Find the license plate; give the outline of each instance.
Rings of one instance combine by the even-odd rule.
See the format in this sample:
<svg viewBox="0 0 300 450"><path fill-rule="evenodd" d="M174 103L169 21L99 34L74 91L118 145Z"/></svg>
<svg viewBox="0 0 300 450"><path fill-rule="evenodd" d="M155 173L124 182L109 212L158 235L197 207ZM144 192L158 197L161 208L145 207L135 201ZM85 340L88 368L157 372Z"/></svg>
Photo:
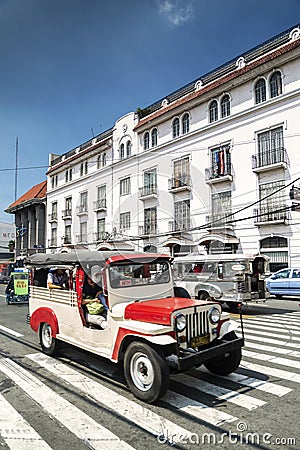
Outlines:
<svg viewBox="0 0 300 450"><path fill-rule="evenodd" d="M201 346L209 343L210 341L210 336L211 335L207 334L203 336L198 336L191 339L191 347L193 348Z"/></svg>

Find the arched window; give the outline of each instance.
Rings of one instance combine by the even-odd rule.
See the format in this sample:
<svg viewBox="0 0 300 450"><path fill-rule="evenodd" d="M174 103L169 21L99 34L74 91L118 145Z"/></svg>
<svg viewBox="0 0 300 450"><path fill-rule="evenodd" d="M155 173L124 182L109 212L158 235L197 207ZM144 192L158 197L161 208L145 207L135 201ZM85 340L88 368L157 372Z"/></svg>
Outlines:
<svg viewBox="0 0 300 450"><path fill-rule="evenodd" d="M151 133L151 145L152 147L157 146L157 128L154 128Z"/></svg>
<svg viewBox="0 0 300 450"><path fill-rule="evenodd" d="M126 157L127 157L131 156L131 142L129 139L126 144Z"/></svg>
<svg viewBox="0 0 300 450"><path fill-rule="evenodd" d="M185 113L182 118L182 133L185 134L189 132L190 124L190 118L188 113Z"/></svg>
<svg viewBox="0 0 300 450"><path fill-rule="evenodd" d="M262 253L270 258L269 264L271 272L275 272L281 269L288 268L288 239L280 236L274 236L272 237L266 237L260 241L260 249Z"/></svg>
<svg viewBox="0 0 300 450"><path fill-rule="evenodd" d="M210 103L209 108L209 123L212 123L218 120L218 104L216 100L214 100Z"/></svg>
<svg viewBox="0 0 300 450"><path fill-rule="evenodd" d="M266 101L266 84L265 80L261 78L256 82L254 90L255 92L255 104L258 104L263 102Z"/></svg>
<svg viewBox="0 0 300 450"><path fill-rule="evenodd" d="M124 144L122 143L120 147L120 158L123 159L124 159L125 153L124 148Z"/></svg>
<svg viewBox="0 0 300 450"><path fill-rule="evenodd" d="M102 167L105 167L106 165L106 153L104 153L106 152L102 153L101 161Z"/></svg>
<svg viewBox="0 0 300 450"><path fill-rule="evenodd" d="M101 167L101 155L98 155L97 160L97 169L100 169Z"/></svg>
<svg viewBox="0 0 300 450"><path fill-rule="evenodd" d="M149 143L150 139L149 136L149 132L145 132L144 137L144 144L143 142L144 150L150 149L149 148Z"/></svg>
<svg viewBox="0 0 300 450"><path fill-rule="evenodd" d="M270 86L270 97L273 98L278 96L282 94L282 79L281 74L279 71L275 71L270 78L269 84Z"/></svg>
<svg viewBox="0 0 300 450"><path fill-rule="evenodd" d="M227 94L222 97L220 105L221 107L221 116L222 118L227 117L230 115L230 98L228 94Z"/></svg>
<svg viewBox="0 0 300 450"><path fill-rule="evenodd" d="M172 134L173 138L175 138L179 136L180 130L180 125L179 118L175 118L173 121L172 128Z"/></svg>

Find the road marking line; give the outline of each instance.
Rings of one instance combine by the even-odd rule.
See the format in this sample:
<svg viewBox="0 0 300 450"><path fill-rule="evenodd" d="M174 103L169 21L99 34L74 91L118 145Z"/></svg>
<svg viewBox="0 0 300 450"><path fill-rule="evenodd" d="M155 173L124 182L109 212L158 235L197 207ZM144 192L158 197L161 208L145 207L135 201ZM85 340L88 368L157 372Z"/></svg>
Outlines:
<svg viewBox="0 0 300 450"><path fill-rule="evenodd" d="M264 405L266 402L241 393L237 391L232 390L212 384L204 380L200 380L194 377L189 376L184 374L179 374L175 376L174 375L173 379L187 386L210 395L217 397L218 400L225 400L247 409L252 410Z"/></svg>
<svg viewBox="0 0 300 450"><path fill-rule="evenodd" d="M275 347L249 342L246 337L245 348L255 348L253 349L274 353L286 355L290 357L300 358L300 352L291 350L286 348ZM279 341L278 344L280 344Z"/></svg>
<svg viewBox="0 0 300 450"><path fill-rule="evenodd" d="M40 353L25 355L31 360L43 367L51 373L95 400L100 403L106 406L120 416L127 419L148 432L156 436L166 433L176 442L182 435L187 436L191 436L191 432L160 416L144 406L137 403L119 394L75 370L67 365L44 354Z"/></svg>
<svg viewBox="0 0 300 450"><path fill-rule="evenodd" d="M16 337L21 337L24 335L22 334L21 334L4 326L0 325L0 330L1 330Z"/></svg>
<svg viewBox="0 0 300 450"><path fill-rule="evenodd" d="M263 328L264 330L269 327L271 327L272 331L276 330L281 333L288 333L293 334L300 335L300 331L295 331L300 329L298 328L300 327L294 327L287 324L286 325L270 323L268 322L263 322L256 320L252 320L254 321L244 323L243 326L246 327L246 326L252 328Z"/></svg>
<svg viewBox="0 0 300 450"><path fill-rule="evenodd" d="M244 326L245 336L245 338L253 339L255 338L250 335L253 334L261 341L262 340L261 335L265 337L263 339L264 343L269 341L265 336L275 337L276 339L277 337L276 342L278 342L278 334L262 331L261 330L262 327L253 325L254 326ZM296 346L297 349L300 344L293 342L296 341L300 341L300 337L297 337L289 335L290 336L281 336L286 339L290 338L289 339L289 341L280 341L287 344L288 345ZM270 341L274 341L275 340L270 339ZM263 330L265 330L265 327L263 327ZM259 330L259 334L258 336L258 331L256 330ZM278 330L279 333L282 330Z"/></svg>
<svg viewBox="0 0 300 450"><path fill-rule="evenodd" d="M240 366L240 368L245 368L249 370L253 371L269 376L294 382L299 383L300 383L300 374L293 372L288 372L284 370L270 367L261 365L243 360Z"/></svg>
<svg viewBox="0 0 300 450"><path fill-rule="evenodd" d="M261 318L259 319L251 321L251 322L263 324L268 325L273 327L274 325L279 328L282 328L292 330L299 330L299 326L295 325L290 325L287 321L283 322L278 321L267 318ZM246 320L246 324L250 323L247 318Z"/></svg>
<svg viewBox="0 0 300 450"><path fill-rule="evenodd" d="M292 391L292 389L273 383L244 375L235 372L229 375L225 376L213 375L216 377L234 382L240 384L271 394L281 397L287 394ZM200 374L202 372L208 374L212 374L202 365L198 370Z"/></svg>
<svg viewBox="0 0 300 450"><path fill-rule="evenodd" d="M300 369L300 361L288 360L290 359L275 357L272 355L268 355L264 353L259 353L248 351L243 349L243 356L244 356L255 359L266 361L280 365L282 365L293 368Z"/></svg>
<svg viewBox="0 0 300 450"><path fill-rule="evenodd" d="M25 450L30 448L32 450L51 450L51 448L17 411L13 408L9 402L0 393L0 435L4 441L11 450Z"/></svg>
<svg viewBox="0 0 300 450"><path fill-rule="evenodd" d="M93 419L69 402L57 394L29 372L8 358L0 359L0 370L15 383L50 415L68 429L80 439L85 441L90 448L102 450L105 448L113 450L134 449L124 441L120 440L117 436L107 429L99 424Z"/></svg>

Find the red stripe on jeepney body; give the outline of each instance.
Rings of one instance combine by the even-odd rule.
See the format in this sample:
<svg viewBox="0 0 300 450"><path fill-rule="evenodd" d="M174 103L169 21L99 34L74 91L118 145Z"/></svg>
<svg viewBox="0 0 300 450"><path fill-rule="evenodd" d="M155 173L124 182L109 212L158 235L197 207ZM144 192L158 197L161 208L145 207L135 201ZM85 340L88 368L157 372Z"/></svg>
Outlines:
<svg viewBox="0 0 300 450"><path fill-rule="evenodd" d="M109 264L121 261L129 261L141 259L147 259L147 260L151 259L156 260L161 258L169 260L172 258L168 255L164 254L154 254L150 253L140 254L128 254L122 255L120 252L120 255L115 255L108 258L107 257L106 263Z"/></svg>

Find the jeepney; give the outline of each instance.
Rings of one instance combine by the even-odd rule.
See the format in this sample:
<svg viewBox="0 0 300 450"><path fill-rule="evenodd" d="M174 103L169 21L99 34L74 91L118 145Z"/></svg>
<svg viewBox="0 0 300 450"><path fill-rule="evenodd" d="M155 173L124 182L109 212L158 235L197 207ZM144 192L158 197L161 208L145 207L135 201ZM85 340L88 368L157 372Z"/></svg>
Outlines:
<svg viewBox="0 0 300 450"><path fill-rule="evenodd" d="M236 312L240 305L252 302L265 302L270 296L266 286L266 278L270 275L269 266L269 257L262 254L257 255L237 254L217 254L211 255L191 254L181 257L174 258L173 267L175 285L186 290L191 297L204 300L209 299L216 299L222 303L226 303L231 311Z"/></svg>
<svg viewBox="0 0 300 450"><path fill-rule="evenodd" d="M29 322L32 329L38 334L42 351L51 356L59 349L59 345L62 341L106 358L116 363L122 362L127 383L134 396L151 404L164 395L168 389L170 371L179 372L204 364L213 374L226 375L238 369L241 358L241 349L244 344L244 337L237 338L235 331L238 327L238 323L231 320L228 313L222 313L221 305L213 300L209 302L188 298L175 297L170 257L166 255L143 253L134 253L122 254L118 252L78 250L59 254L37 254L29 257L26 263L31 271L31 280L29 304ZM84 278L89 274L97 284L102 285L108 308L106 329L100 329L88 323L82 306ZM68 273L70 290L48 289L46 285L46 275L48 270L53 267L64 268Z"/></svg>

